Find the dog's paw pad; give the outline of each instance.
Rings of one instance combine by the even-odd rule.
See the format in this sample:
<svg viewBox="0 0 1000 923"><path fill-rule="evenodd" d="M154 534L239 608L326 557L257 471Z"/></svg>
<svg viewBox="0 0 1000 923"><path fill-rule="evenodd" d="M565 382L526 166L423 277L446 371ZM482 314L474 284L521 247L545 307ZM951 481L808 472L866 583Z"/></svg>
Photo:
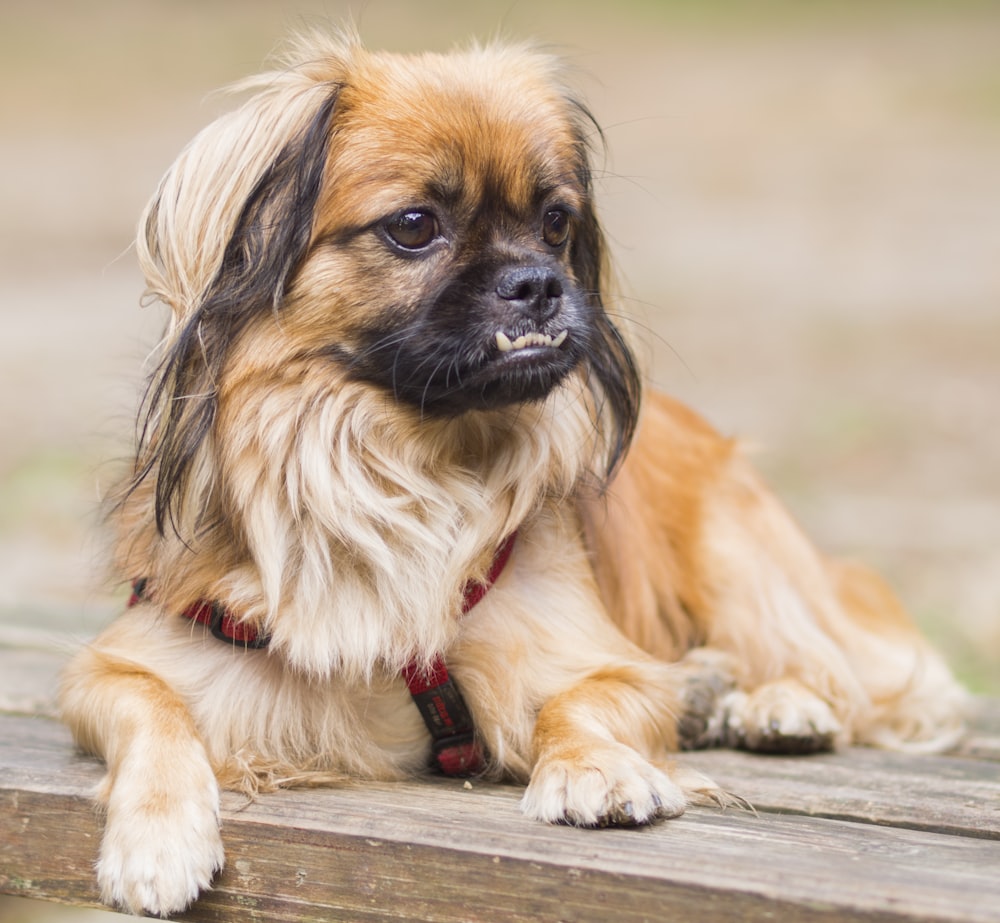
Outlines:
<svg viewBox="0 0 1000 923"><path fill-rule="evenodd" d="M584 827L639 826L682 813L686 803L685 793L665 775L628 747L617 745L592 749L584 757L554 757L541 760L534 771L522 802L522 808L527 815L543 821Z"/></svg>
<svg viewBox="0 0 1000 923"><path fill-rule="evenodd" d="M725 699L727 737L729 745L763 753L803 754L833 749L843 730L828 704L794 681L778 681L758 688L749 693L731 692Z"/></svg>

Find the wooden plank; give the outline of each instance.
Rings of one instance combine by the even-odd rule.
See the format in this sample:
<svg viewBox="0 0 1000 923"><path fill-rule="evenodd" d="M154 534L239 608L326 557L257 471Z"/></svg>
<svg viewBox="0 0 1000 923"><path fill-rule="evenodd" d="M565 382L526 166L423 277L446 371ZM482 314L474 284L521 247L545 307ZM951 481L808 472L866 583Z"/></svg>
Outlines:
<svg viewBox="0 0 1000 923"><path fill-rule="evenodd" d="M734 920L996 920L1000 899L1000 842L819 818L697 810L650 829L589 831L533 823L519 814L519 788L441 779L399 784L354 784L328 790L278 793L249 804L237 796L225 796L223 829L229 862L215 889L181 919L192 920L516 921L634 921L664 919ZM49 721L6 717L0 725L0 892L97 905L92 875L100 822L87 797L103 772L97 762L73 755L65 729Z"/></svg>
<svg viewBox="0 0 1000 923"><path fill-rule="evenodd" d="M683 762L710 775L719 785L747 799L759 811L771 811L841 819L975 837L1000 838L1000 766L984 760L942 756L913 755L857 748L844 752L803 757L771 756L724 750L705 751L683 754Z"/></svg>

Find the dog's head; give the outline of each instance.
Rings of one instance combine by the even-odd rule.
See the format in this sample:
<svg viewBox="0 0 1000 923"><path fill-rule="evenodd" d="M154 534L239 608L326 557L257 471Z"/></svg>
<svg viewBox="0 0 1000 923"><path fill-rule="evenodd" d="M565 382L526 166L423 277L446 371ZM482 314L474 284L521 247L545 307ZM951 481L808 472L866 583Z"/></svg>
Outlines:
<svg viewBox="0 0 1000 923"><path fill-rule="evenodd" d="M157 522L162 526L215 420L227 376L309 360L423 421L498 412L545 400L573 382L587 397L609 471L625 451L635 425L639 388L635 362L602 305L603 242L592 199L588 144L599 131L586 110L563 85L554 59L520 47L494 46L455 54L406 57L369 53L355 43L312 38L300 44L283 70L253 80L256 93L241 109L208 127L171 168L148 210L139 251L152 291L173 307L173 322L149 394L139 480L156 470Z"/></svg>

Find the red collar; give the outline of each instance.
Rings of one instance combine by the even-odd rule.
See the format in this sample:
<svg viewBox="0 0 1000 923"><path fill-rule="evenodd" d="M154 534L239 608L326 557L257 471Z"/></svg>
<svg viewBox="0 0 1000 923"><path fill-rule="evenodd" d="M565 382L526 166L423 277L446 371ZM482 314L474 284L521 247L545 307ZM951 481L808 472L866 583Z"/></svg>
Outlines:
<svg viewBox="0 0 1000 923"><path fill-rule="evenodd" d="M421 670L413 660L402 670L402 676L431 736L434 761L442 773L449 776L470 776L485 770L485 759L481 745L476 739L473 719L456 683L450 677L443 657L439 654L427 670ZM469 582L464 589L462 615L466 614L483 598L499 577L511 556L517 534L515 530L501 543L483 582Z"/></svg>
<svg viewBox="0 0 1000 923"><path fill-rule="evenodd" d="M435 762L444 774L454 776L473 775L485 769L485 760L480 746L475 736L472 718L457 686L450 676L442 656L438 655L427 669L421 669L414 660L403 669L402 675L432 737ZM219 602L202 600L191 605L180 614L208 627L213 636L223 641L253 649L267 648L270 636L258 632L253 626L240 622ZM502 573L511 556L517 535L516 530L502 542L483 581L467 583L463 593L462 616L480 602ZM129 608L149 598L147 579L141 578L133 582Z"/></svg>

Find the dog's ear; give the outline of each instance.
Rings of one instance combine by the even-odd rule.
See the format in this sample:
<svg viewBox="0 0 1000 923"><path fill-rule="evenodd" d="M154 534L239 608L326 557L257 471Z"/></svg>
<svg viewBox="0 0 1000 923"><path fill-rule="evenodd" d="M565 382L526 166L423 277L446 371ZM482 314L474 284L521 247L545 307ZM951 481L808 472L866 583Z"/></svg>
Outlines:
<svg viewBox="0 0 1000 923"><path fill-rule="evenodd" d="M252 320L264 312L280 310L286 288L309 248L318 197L322 186L337 98L336 83L300 83L272 86L202 132L168 172L146 213L138 250L152 293L172 307L173 319L162 347L162 357L148 385L140 419L139 446L132 490L149 476L155 477L155 517L161 535L169 524L180 533L182 497L197 455L214 423L218 384L229 350ZM205 524L184 521L186 529Z"/></svg>
<svg viewBox="0 0 1000 923"><path fill-rule="evenodd" d="M603 143L603 134L594 116L580 101L570 97L568 103L573 113L579 160L577 168L579 184L587 193L571 254L574 271L579 282L590 297L593 312L592 341L586 347L590 372L589 385L594 398L606 458L605 481L610 479L630 446L637 425L641 394L641 378L634 354L606 309L606 288L609 264L605 239L593 202L590 156L593 137Z"/></svg>

